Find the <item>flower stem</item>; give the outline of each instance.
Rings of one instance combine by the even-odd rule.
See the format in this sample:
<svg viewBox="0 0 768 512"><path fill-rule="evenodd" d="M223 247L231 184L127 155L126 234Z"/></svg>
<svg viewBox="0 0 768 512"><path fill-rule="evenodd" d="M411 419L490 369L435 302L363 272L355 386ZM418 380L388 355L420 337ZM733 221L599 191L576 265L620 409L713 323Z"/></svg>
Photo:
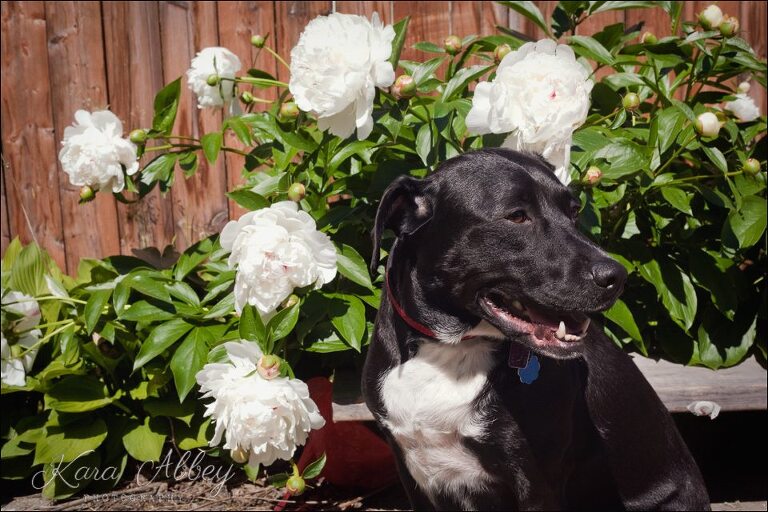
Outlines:
<svg viewBox="0 0 768 512"><path fill-rule="evenodd" d="M263 48L269 53L272 55L282 64L288 69L290 69L290 67L288 63L277 53L271 48L270 47L265 45Z"/></svg>
<svg viewBox="0 0 768 512"><path fill-rule="evenodd" d="M60 297L52 295L48 296L45 296L19 300L2 304L7 307L8 305L26 302L31 302L33 301L38 302L48 300L57 300L65 302L69 302L81 304L87 304L87 302L82 300L76 299L69 297Z"/></svg>
<svg viewBox="0 0 768 512"><path fill-rule="evenodd" d="M22 356L31 351L35 350L50 338L63 331L67 329L72 325L76 325L74 321L70 320L67 324L55 330L49 334L41 338L33 345L25 349L21 352L21 356Z"/></svg>
<svg viewBox="0 0 768 512"><path fill-rule="evenodd" d="M705 179L712 179L722 177L728 177L735 176L743 174L743 171L734 171L732 172L724 173L720 175L701 175L686 177L663 183L653 186L658 187L662 187L671 185L675 185L680 183Z"/></svg>

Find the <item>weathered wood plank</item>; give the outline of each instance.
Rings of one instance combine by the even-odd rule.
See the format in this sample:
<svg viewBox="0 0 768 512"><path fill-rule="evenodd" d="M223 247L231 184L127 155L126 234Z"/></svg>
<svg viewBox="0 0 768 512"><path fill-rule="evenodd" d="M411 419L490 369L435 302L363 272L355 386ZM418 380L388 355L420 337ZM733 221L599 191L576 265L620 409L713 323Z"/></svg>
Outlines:
<svg viewBox="0 0 768 512"><path fill-rule="evenodd" d="M198 154L200 165L196 174L187 179L177 166L172 198L175 227L175 248L182 251L202 238L219 231L228 217L226 190L226 176L223 170L223 163L217 163L218 169L211 169L202 155ZM185 74L195 53L195 31L216 32L216 18L195 18L190 2L160 2L160 16L164 82L168 83L181 76L183 83L179 109L174 132L187 135L200 133L196 97L187 87Z"/></svg>
<svg viewBox="0 0 768 512"><path fill-rule="evenodd" d="M10 236L19 236L23 243L35 241L46 249L60 267L65 268L66 264L61 215L57 169L57 146L53 130L48 63L45 9L43 2L3 2L1 7L2 39L2 128L3 154L7 165L3 166L8 204Z"/></svg>
<svg viewBox="0 0 768 512"><path fill-rule="evenodd" d="M0 254L4 254L11 240L11 233L9 221L9 214L6 196L5 169L5 159L3 156L0 162L1 165L0 170L0 243Z"/></svg>
<svg viewBox="0 0 768 512"><path fill-rule="evenodd" d="M698 367L685 367L664 361L657 362L644 357L633 357L635 363L645 376L670 412L687 412L687 406L694 401L705 400L717 402L724 411L755 410L765 410L768 406L766 398L766 371L752 358L735 367L716 371ZM335 421L372 421L373 417L362 400L359 390L359 383L353 381L351 376L341 376L339 391L334 390L333 417Z"/></svg>
<svg viewBox="0 0 768 512"><path fill-rule="evenodd" d="M221 45L229 49L239 56L243 64L243 75L250 68L260 69L278 77L278 64L276 59L266 51L257 49L250 44L250 37L255 34L268 35L267 45L274 48L276 39L274 2L217 2L219 34ZM226 153L224 157L226 165L227 189L231 190L243 184L242 171L244 164L244 157L233 153ZM277 99L278 94L275 88L263 89L241 85L240 91L249 90L254 96L272 100ZM230 218L238 218L247 211L234 202L229 201ZM230 131L225 138L226 146L247 150ZM266 104L256 103L255 110L266 109ZM284 51L282 55L287 61L289 55ZM283 68L281 71L287 74L287 69Z"/></svg>
<svg viewBox="0 0 768 512"><path fill-rule="evenodd" d="M111 110L122 119L126 130L151 126L153 114L153 98L163 85L163 63L161 53L158 2L126 2L106 2L102 3L109 99ZM161 249L172 242L174 233L173 215L171 201L155 189L139 202L131 204L118 204L118 214L122 254L129 254L133 249L155 246ZM142 159L142 166L149 162L156 154L150 153Z"/></svg>
<svg viewBox="0 0 768 512"><path fill-rule="evenodd" d="M399 19L393 19L393 2L389 1L376 1L339 1L335 2L335 6L336 12L343 13L358 14L370 19L374 12L378 13L381 20L384 24L392 24Z"/></svg>
<svg viewBox="0 0 768 512"><path fill-rule="evenodd" d="M47 25L49 68L52 87L51 94L55 141L60 142L63 138L65 128L73 123L75 110L82 109L94 111L107 108L107 91L100 7L98 3L47 1L45 5ZM59 185L63 228L66 251L67 272L75 274L80 259L87 257L99 257L120 253L120 243L118 235L116 203L111 190L101 191L92 202L79 205L79 187L70 184L68 177L58 165L57 174Z"/></svg>
<svg viewBox="0 0 768 512"><path fill-rule="evenodd" d="M746 1L748 2L740 2L741 6L740 16L741 32L741 36L749 42L754 50L757 57L762 60L766 60L768 35L765 21L768 19L768 3L764 2ZM754 80L750 80L751 88L749 94L755 101L764 116L768 110L768 98L766 94L766 89L764 88ZM741 79L749 80L749 76L745 76Z"/></svg>
<svg viewBox="0 0 768 512"><path fill-rule="evenodd" d="M407 36L401 54L401 59L408 60L424 61L439 56L439 54L427 53L412 48L413 44L422 41L428 41L442 47L444 39L451 34L450 2L444 1L432 1L428 2L394 2L394 19L398 20L411 15ZM438 69L437 74L441 76L447 65L447 58L445 63Z"/></svg>

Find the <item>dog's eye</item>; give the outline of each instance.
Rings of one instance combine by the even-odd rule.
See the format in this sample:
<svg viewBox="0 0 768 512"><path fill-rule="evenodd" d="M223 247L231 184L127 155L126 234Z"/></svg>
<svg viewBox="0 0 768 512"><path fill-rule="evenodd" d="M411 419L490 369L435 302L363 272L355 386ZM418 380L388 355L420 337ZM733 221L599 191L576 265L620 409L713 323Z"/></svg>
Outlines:
<svg viewBox="0 0 768 512"><path fill-rule="evenodd" d="M511 222L520 224L523 223L529 219L524 210L516 210L506 217L506 219L511 221Z"/></svg>

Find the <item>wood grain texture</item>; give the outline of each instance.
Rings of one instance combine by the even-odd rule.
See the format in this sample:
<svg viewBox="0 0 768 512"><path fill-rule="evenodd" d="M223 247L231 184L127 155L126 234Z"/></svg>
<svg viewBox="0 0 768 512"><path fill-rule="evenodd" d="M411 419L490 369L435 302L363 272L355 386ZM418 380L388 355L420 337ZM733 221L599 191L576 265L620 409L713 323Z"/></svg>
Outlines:
<svg viewBox="0 0 768 512"><path fill-rule="evenodd" d="M445 1L432 1L428 2L394 2L394 19L399 20L407 16L411 16L407 35L400 58L406 60L424 61L440 55L439 54L427 53L412 48L413 44L422 41L428 41L442 47L444 39L451 34L452 27L449 2ZM442 77L442 72L447 66L447 58L445 62L437 72Z"/></svg>
<svg viewBox="0 0 768 512"><path fill-rule="evenodd" d="M66 127L73 123L75 110L83 109L91 112L107 108L107 91L100 7L98 3L49 1L45 3L47 30L50 80L57 86L51 88L51 94L55 141L62 141ZM116 201L110 189L97 194L95 200L82 205L78 204L80 187L72 185L59 164L57 172L66 257L66 271L74 274L81 258L120 254L120 243L118 235Z"/></svg>
<svg viewBox="0 0 768 512"><path fill-rule="evenodd" d="M150 127L153 115L153 98L163 85L163 62L161 52L158 2L121 2L106 2L102 4L109 100L111 110L122 119L127 130L142 127ZM123 254L130 254L132 249L154 246L161 249L172 242L174 234L173 212L170 199L171 191L164 198L156 188L137 203L118 205L121 246ZM141 160L142 166L149 162L154 155L150 153Z"/></svg>
<svg viewBox="0 0 768 512"><path fill-rule="evenodd" d="M274 3L276 24L275 29L274 48L284 59L290 63L290 51L297 43L300 35L307 23L317 16L326 15L332 12L332 2L328 1L282 1ZM278 79L288 82L289 72L281 66L278 70Z"/></svg>
<svg viewBox="0 0 768 512"><path fill-rule="evenodd" d="M699 367L684 367L677 364L640 357L632 357L635 363L652 386L670 412L688 412L687 406L696 401L713 401L719 404L723 411L764 410L768 407L766 396L766 372L754 358L745 361L736 367L714 371ZM360 396L359 383L353 383L342 376L340 380L346 386L334 390L333 405L333 421L372 421L373 417Z"/></svg>
<svg viewBox="0 0 768 512"><path fill-rule="evenodd" d="M751 44L756 56L761 60L765 60L768 52L767 49L768 35L766 32L766 24L768 21L768 3L761 1L746 1L741 3L740 17L741 29L741 36ZM763 115L768 111L768 98L766 94L766 89L759 85L755 80L751 80L749 76L743 76L741 80L747 80L751 83L750 95L755 101Z"/></svg>
<svg viewBox="0 0 768 512"><path fill-rule="evenodd" d="M5 171L5 159L3 156L0 161L2 165L0 169L0 253L4 254L11 240L11 231L9 221L9 214L6 196Z"/></svg>
<svg viewBox="0 0 768 512"><path fill-rule="evenodd" d="M226 195L226 176L223 162L218 162L212 169L202 157L200 166L194 176L187 179L177 165L172 198L175 240L176 249L181 251L199 240L219 231L228 217L228 208ZM184 84L181 91L180 105L173 133L200 134L197 102L195 96L186 86L185 74L195 53L195 32L199 31L215 34L217 29L215 17L196 19L191 2L160 2L160 17L164 83L169 83L181 76ZM216 129L221 124L219 119L211 129Z"/></svg>
<svg viewBox="0 0 768 512"><path fill-rule="evenodd" d="M392 24L400 20L398 19L393 19L393 2L389 1L337 1L335 4L336 12L343 13L358 14L370 19L374 12L378 13L381 20L384 24Z"/></svg>
<svg viewBox="0 0 768 512"><path fill-rule="evenodd" d="M60 268L66 268L65 246L63 237L57 168L57 143L54 137L53 118L50 94L45 9L43 2L2 2L0 18L2 26L2 84L0 95L2 102L2 146L4 161L3 170L8 204L10 236L18 236L24 244L35 241L49 252Z"/></svg>

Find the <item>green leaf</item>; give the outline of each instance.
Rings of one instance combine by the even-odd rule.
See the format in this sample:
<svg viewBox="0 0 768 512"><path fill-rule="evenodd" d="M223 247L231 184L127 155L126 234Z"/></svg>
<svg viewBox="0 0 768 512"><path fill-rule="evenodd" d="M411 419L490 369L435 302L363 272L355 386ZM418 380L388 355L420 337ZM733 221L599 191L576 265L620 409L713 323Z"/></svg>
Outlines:
<svg viewBox="0 0 768 512"><path fill-rule="evenodd" d="M261 195L247 189L241 189L225 193L227 196L241 206L252 211L269 207L270 203Z"/></svg>
<svg viewBox="0 0 768 512"><path fill-rule="evenodd" d="M42 489L42 495L49 500L59 500L68 498L85 489L91 484L98 474L94 469L101 468L101 457L99 453L91 451L70 462L58 462L46 463L43 467L43 479L45 483Z"/></svg>
<svg viewBox="0 0 768 512"><path fill-rule="evenodd" d="M189 427L183 424L177 425L175 432L175 436L180 450L192 450L198 448L202 448L208 446L208 431L211 424L211 419L206 419L197 426Z"/></svg>
<svg viewBox="0 0 768 512"><path fill-rule="evenodd" d="M217 160L222 144L223 138L221 132L213 132L205 134L201 138L201 145L205 156L208 162L212 164Z"/></svg>
<svg viewBox="0 0 768 512"><path fill-rule="evenodd" d="M570 43L575 46L574 51L579 54L585 56L602 64L610 66L614 65L614 59L610 52L599 42L592 37L579 35L574 35L570 37Z"/></svg>
<svg viewBox="0 0 768 512"><path fill-rule="evenodd" d="M363 153L371 148L376 147L376 144L370 141L363 140L361 141L354 141L347 144L337 151L335 153L331 159L328 168L333 172L346 160L352 156Z"/></svg>
<svg viewBox="0 0 768 512"><path fill-rule="evenodd" d="M395 36L392 42L392 51L389 60L395 70L397 69L403 44L404 44L407 32L407 28L411 17L408 16L394 24L393 28L395 32Z"/></svg>
<svg viewBox="0 0 768 512"><path fill-rule="evenodd" d="M631 311L623 301L617 300L612 307L603 313L605 317L620 327L634 340L642 342L642 336Z"/></svg>
<svg viewBox="0 0 768 512"><path fill-rule="evenodd" d="M13 267L9 281L9 288L16 290L28 295L33 296L43 295L47 293L47 285L44 280L45 270L45 255L35 243L31 243L22 249L21 249L13 263Z"/></svg>
<svg viewBox="0 0 768 512"><path fill-rule="evenodd" d="M293 329L297 322L300 308L298 303L288 308L286 308L277 313L269 322L267 326L267 330L269 333L270 344L269 349L269 353L271 353L274 347L275 341L279 340L287 336Z"/></svg>
<svg viewBox="0 0 768 512"><path fill-rule="evenodd" d="M159 325L153 330L142 344L133 366L133 370L137 370L156 357L172 345L193 327L182 319L177 318Z"/></svg>
<svg viewBox="0 0 768 512"><path fill-rule="evenodd" d="M196 375L203 367L206 364L209 347L215 340L214 336L204 327L195 327L176 350L170 362L170 367L174 377L175 385L180 402L183 402L190 390L194 387L196 380Z"/></svg>
<svg viewBox="0 0 768 512"><path fill-rule="evenodd" d="M127 281L133 289L143 294L161 301L169 303L171 302L170 294L164 284L166 279L159 272L151 271L139 271L133 273L123 280Z"/></svg>
<svg viewBox="0 0 768 512"><path fill-rule="evenodd" d="M743 198L741 207L738 211L734 210L729 213L726 225L735 237L738 242L738 248L746 248L757 244L760 240L766 228L766 218L768 214L766 206L766 199L758 196L748 196Z"/></svg>
<svg viewBox="0 0 768 512"><path fill-rule="evenodd" d="M616 179L639 171L645 167L648 163L648 159L644 152L643 148L637 144L627 139L615 139L614 141L598 150L594 155L595 159L605 159L610 165L603 172L603 178Z"/></svg>
<svg viewBox="0 0 768 512"><path fill-rule="evenodd" d="M662 195L670 205L684 213L693 216L693 213L691 209L691 202L693 195L679 188L671 186L663 186L661 190Z"/></svg>
<svg viewBox="0 0 768 512"><path fill-rule="evenodd" d="M169 397L168 399L150 398L143 401L142 405L147 414L154 417L169 417L174 418L189 426L194 416L197 402L194 398L180 403L174 398Z"/></svg>
<svg viewBox="0 0 768 512"><path fill-rule="evenodd" d="M447 84L441 98L442 102L448 102L458 95L473 81L479 78L494 67L492 66L475 65L468 68L462 68L455 74Z"/></svg>
<svg viewBox="0 0 768 512"><path fill-rule="evenodd" d="M188 151L190 152L183 153L179 155L178 162L179 166L182 170L185 176L188 177L192 176L196 172L198 168L199 162L198 156L196 152Z"/></svg>
<svg viewBox="0 0 768 512"><path fill-rule="evenodd" d="M432 149L432 133L430 124L423 124L419 130L416 139L416 150L423 163L428 166L428 161L429 155Z"/></svg>
<svg viewBox="0 0 768 512"><path fill-rule="evenodd" d="M133 421L124 434L122 439L123 445L130 456L139 461L145 462L154 461L159 461L162 454L162 450L167 436L165 423L155 418L145 417L143 424Z"/></svg>
<svg viewBox="0 0 768 512"><path fill-rule="evenodd" d="M181 76L167 85L156 94L154 101L154 113L152 126L153 130L161 134L170 135L172 131L178 109L181 86Z"/></svg>
<svg viewBox="0 0 768 512"><path fill-rule="evenodd" d="M68 462L75 460L98 448L107 437L107 426L101 418L91 418L64 425L57 425L47 426L44 434L37 443L35 453L35 464L43 463Z"/></svg>
<svg viewBox="0 0 768 512"><path fill-rule="evenodd" d="M103 383L93 377L85 376L68 376L54 384L45 397L46 406L60 412L81 412L90 411L101 408L112 403L112 399L108 397Z"/></svg>
<svg viewBox="0 0 768 512"><path fill-rule="evenodd" d="M673 321L686 330L690 328L693 323L697 309L697 298L695 289L687 274L680 270L677 266L670 262L664 261L651 260L651 261L638 265L639 274L656 288L656 290Z"/></svg>
<svg viewBox="0 0 768 512"><path fill-rule="evenodd" d="M312 479L318 477L322 471L326 463L326 455L325 453L319 458L308 465L307 465L302 474L302 478L306 480Z"/></svg>
<svg viewBox="0 0 768 512"><path fill-rule="evenodd" d="M117 316L122 320L136 322L150 323L160 321L167 321L176 316L171 312L164 310L145 301L139 301L132 304L128 309L124 310Z"/></svg>
<svg viewBox="0 0 768 512"><path fill-rule="evenodd" d="M334 316L331 320L333 326L337 329L339 333L349 345L359 352L362 345L362 338L366 328L365 315L365 306L356 296L337 294L333 297L341 299L345 302L346 307L346 311L341 314Z"/></svg>
<svg viewBox="0 0 768 512"><path fill-rule="evenodd" d="M224 124L224 129L229 128L233 131L239 140L244 144L249 146L253 144L251 129L240 117L229 117Z"/></svg>
<svg viewBox="0 0 768 512"><path fill-rule="evenodd" d="M436 57L425 62L417 66L413 71L412 76L417 87L427 80L438 69L445 59L444 57Z"/></svg>
<svg viewBox="0 0 768 512"><path fill-rule="evenodd" d="M663 154L674 142L680 133L686 120L685 114L680 109L674 108L666 108L655 116L654 121L658 128L658 141L657 145L660 154Z"/></svg>
<svg viewBox="0 0 768 512"><path fill-rule="evenodd" d="M243 309L240 319L239 326L239 335L241 339L258 342L263 352L267 347L267 330L257 309L250 304L246 304Z"/></svg>
<svg viewBox="0 0 768 512"><path fill-rule="evenodd" d="M728 168L727 162L722 152L718 148L714 147L709 147L702 144L701 148L705 153L711 162L715 164L723 173L728 173Z"/></svg>
<svg viewBox="0 0 768 512"><path fill-rule="evenodd" d="M155 182L167 182L171 180L174 167L178 158L178 154L174 153L165 153L158 156L149 163L141 172L141 182L147 185L150 185Z"/></svg>
<svg viewBox="0 0 768 512"><path fill-rule="evenodd" d="M412 48L421 51L431 53L442 53L442 54L446 53L445 49L433 43L425 41L421 41L423 42L418 42L412 45Z"/></svg>
<svg viewBox="0 0 768 512"><path fill-rule="evenodd" d="M87 334L91 334L101 316L103 307L107 304L112 294L112 289L107 289L105 290L97 290L91 293L84 310L84 317Z"/></svg>
<svg viewBox="0 0 768 512"><path fill-rule="evenodd" d="M505 6L524 16L545 32L547 36L551 37L551 33L540 10L538 8L533 1L501 1L500 4Z"/></svg>
<svg viewBox="0 0 768 512"><path fill-rule="evenodd" d="M346 244L342 244L341 248L336 247L337 257L337 267L340 273L347 278L356 283L367 288L372 289L373 287L365 260L362 257L354 248Z"/></svg>

